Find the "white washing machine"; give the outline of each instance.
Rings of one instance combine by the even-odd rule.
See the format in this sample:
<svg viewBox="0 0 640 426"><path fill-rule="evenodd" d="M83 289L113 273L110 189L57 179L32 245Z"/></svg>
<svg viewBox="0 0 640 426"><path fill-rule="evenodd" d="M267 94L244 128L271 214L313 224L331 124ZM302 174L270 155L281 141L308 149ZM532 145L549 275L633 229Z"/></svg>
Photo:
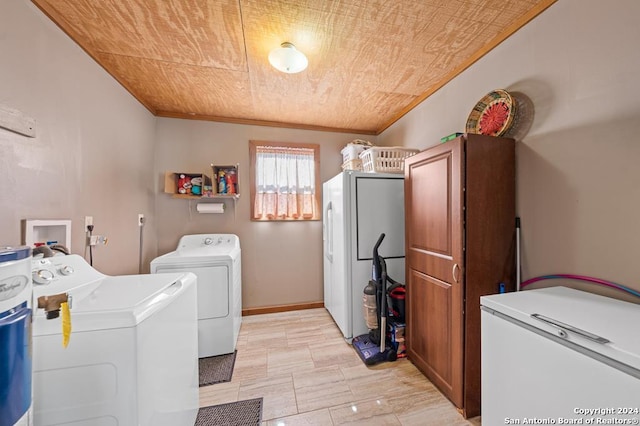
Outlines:
<svg viewBox="0 0 640 426"><path fill-rule="evenodd" d="M192 274L107 276L95 270L79 255L69 255L33 260L33 300L36 305L39 297L67 293L71 298L71 333L68 347L63 347L61 317L47 320L42 309L35 311L33 326L33 388L34 425L114 426L133 425L193 426L197 416L198 406L198 369L197 356L196 277Z"/></svg>
<svg viewBox="0 0 640 426"><path fill-rule="evenodd" d="M18 247L0 247L0 426L32 426L31 410L32 396L32 366L31 321L32 316L31 303L32 286L31 275L31 248L26 246Z"/></svg>
<svg viewBox="0 0 640 426"><path fill-rule="evenodd" d="M239 238L232 234L199 234L182 236L176 250L158 257L151 262L151 273L184 272L193 272L197 277L198 307L198 357L201 358L231 353L235 350L242 319L241 258Z"/></svg>

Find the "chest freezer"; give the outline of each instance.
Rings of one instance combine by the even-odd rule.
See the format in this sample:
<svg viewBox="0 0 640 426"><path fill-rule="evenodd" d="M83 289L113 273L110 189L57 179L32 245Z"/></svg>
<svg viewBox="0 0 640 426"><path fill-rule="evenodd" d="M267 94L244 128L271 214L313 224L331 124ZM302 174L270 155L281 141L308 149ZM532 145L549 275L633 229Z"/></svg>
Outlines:
<svg viewBox="0 0 640 426"><path fill-rule="evenodd" d="M637 424L640 414L640 334L636 331L640 320L640 305L563 287L548 288L481 297L482 363L482 423L488 425L511 424Z"/></svg>

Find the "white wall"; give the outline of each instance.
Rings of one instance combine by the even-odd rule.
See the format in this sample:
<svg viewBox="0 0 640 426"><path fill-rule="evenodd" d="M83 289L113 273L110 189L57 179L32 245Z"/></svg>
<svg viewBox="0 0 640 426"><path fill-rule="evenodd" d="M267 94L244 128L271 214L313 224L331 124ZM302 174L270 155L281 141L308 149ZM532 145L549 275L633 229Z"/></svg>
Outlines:
<svg viewBox="0 0 640 426"><path fill-rule="evenodd" d="M322 183L338 173L343 159L340 151L349 141L358 138L375 141L375 137L360 135L186 120L159 118L158 123L158 134L155 170L158 194L156 201L158 240L158 254L174 251L181 235L207 233L231 233L239 235L242 252L243 308L262 307L323 301L322 226L321 221L301 222L254 222L250 220L249 140L287 142L316 143L320 145L320 170ZM197 201L177 199L162 193L165 172L191 172L211 174L210 163L217 165L239 165L239 187L240 197L235 206L233 200L226 200L225 214L200 214L196 212Z"/></svg>
<svg viewBox="0 0 640 426"><path fill-rule="evenodd" d="M98 248L94 254L94 265L103 272L111 274L138 273L138 240L137 213L144 213L149 219L149 225L145 230L145 257L147 261L156 255L156 244L154 224L154 185L153 174L155 118L30 2L7 0L0 2L0 105L21 111L36 120L36 138L29 138L0 128L0 245L16 245L21 243L21 219L72 219L72 252L84 254L84 215L94 216L95 232L109 237L109 245Z"/></svg>
<svg viewBox="0 0 640 426"><path fill-rule="evenodd" d="M381 145L400 145L423 149L438 143L441 137L464 129L467 116L477 101L496 87L526 95L530 100L523 126L517 133L517 213L522 219L522 262L523 279L554 273L566 273L600 277L640 290L637 242L640 238L637 216L640 209L640 85L638 81L640 66L637 43L640 39L640 2L633 0L606 2L595 0L562 0L555 4L380 135L378 140ZM589 284L569 283L578 287L626 298L625 294ZM559 285L560 281L546 281L542 285Z"/></svg>

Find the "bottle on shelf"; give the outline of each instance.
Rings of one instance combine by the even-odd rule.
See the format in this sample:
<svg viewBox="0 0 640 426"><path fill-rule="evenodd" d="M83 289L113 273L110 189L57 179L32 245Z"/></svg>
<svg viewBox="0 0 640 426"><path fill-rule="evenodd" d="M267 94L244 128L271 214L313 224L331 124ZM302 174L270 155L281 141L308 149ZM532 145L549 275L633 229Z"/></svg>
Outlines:
<svg viewBox="0 0 640 426"><path fill-rule="evenodd" d="M226 185L227 193L230 194L236 194L237 192L235 186L235 172L232 170L227 173L226 178Z"/></svg>
<svg viewBox="0 0 640 426"><path fill-rule="evenodd" d="M226 194L227 192L227 185L225 177L225 172L222 170L219 171L218 184L218 193L221 194Z"/></svg>

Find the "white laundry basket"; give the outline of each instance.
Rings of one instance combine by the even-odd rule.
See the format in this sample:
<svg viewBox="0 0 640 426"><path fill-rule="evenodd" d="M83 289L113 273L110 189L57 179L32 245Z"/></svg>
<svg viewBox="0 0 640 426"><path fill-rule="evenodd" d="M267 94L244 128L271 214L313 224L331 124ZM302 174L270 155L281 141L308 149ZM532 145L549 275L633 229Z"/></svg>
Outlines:
<svg viewBox="0 0 640 426"><path fill-rule="evenodd" d="M404 173L404 159L416 154L420 150L397 147L372 147L358 154L362 161L363 171L367 172L384 173Z"/></svg>

